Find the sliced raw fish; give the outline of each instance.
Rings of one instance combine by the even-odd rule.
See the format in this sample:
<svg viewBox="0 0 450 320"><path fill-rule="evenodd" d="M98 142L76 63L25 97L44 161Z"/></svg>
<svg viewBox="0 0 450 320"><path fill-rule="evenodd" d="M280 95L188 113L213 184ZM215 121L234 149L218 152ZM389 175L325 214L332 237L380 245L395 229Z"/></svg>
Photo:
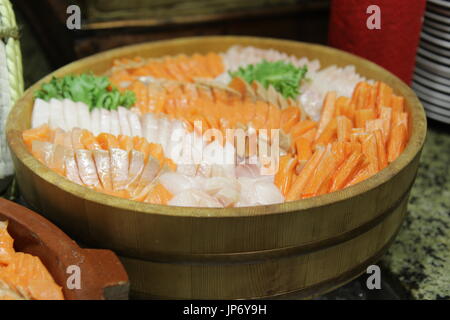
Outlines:
<svg viewBox="0 0 450 320"><path fill-rule="evenodd" d="M100 111L100 133L111 133L111 112L103 108L101 108Z"/></svg>
<svg viewBox="0 0 450 320"><path fill-rule="evenodd" d="M53 98L51 99L50 100L50 128L54 129L56 128L60 128L66 131L66 127L64 117L64 113L62 101Z"/></svg>
<svg viewBox="0 0 450 320"><path fill-rule="evenodd" d="M145 157L144 153L134 150L132 150L131 153L130 158L129 173L129 177L126 188L131 190L135 190L138 185L140 177L144 168L144 157Z"/></svg>
<svg viewBox="0 0 450 320"><path fill-rule="evenodd" d="M94 160L92 156L92 152L89 150L79 149L75 151L75 155L80 177L82 181L86 186L95 187L99 186L100 182L98 176Z"/></svg>
<svg viewBox="0 0 450 320"><path fill-rule="evenodd" d="M192 178L186 176L179 173L173 172L163 172L159 178L159 180L164 186L168 190L175 195L185 190L193 188L198 187Z"/></svg>
<svg viewBox="0 0 450 320"><path fill-rule="evenodd" d="M144 200L144 202L155 204L166 205L170 199L174 196L160 183L159 183L152 187L151 189Z"/></svg>
<svg viewBox="0 0 450 320"><path fill-rule="evenodd" d="M82 129L78 128L74 128L72 131L72 145L73 149L80 149L84 148L84 144L82 142Z"/></svg>
<svg viewBox="0 0 450 320"><path fill-rule="evenodd" d="M274 183L270 181L271 177L252 178L242 177L238 179L240 184L241 194L240 200L237 206L242 206L265 205L279 203L283 202L284 198L279 190Z"/></svg>
<svg viewBox="0 0 450 320"><path fill-rule="evenodd" d="M139 115L133 112L128 112L128 119L130 126L131 132L131 136L135 137L136 136L141 137L143 136L142 133L141 123L139 119Z"/></svg>
<svg viewBox="0 0 450 320"><path fill-rule="evenodd" d="M121 129L118 114L119 113L115 110L111 110L113 111L110 111L110 133L116 136L120 135Z"/></svg>
<svg viewBox="0 0 450 320"><path fill-rule="evenodd" d="M66 133L65 131L63 145L67 148L71 148L73 147L72 142L72 131L67 131Z"/></svg>
<svg viewBox="0 0 450 320"><path fill-rule="evenodd" d="M118 107L118 114L121 131L121 134L124 135L130 136L131 134L131 130L128 118L128 111L126 108L122 107Z"/></svg>
<svg viewBox="0 0 450 320"><path fill-rule="evenodd" d="M49 103L41 99L37 98L34 103L34 105L32 113L32 128L35 128L45 124L49 124L50 118L50 108Z"/></svg>
<svg viewBox="0 0 450 320"><path fill-rule="evenodd" d="M61 144L56 144L54 147L54 151L51 164L48 166L52 169L58 173L62 175L65 175L65 158L66 148Z"/></svg>
<svg viewBox="0 0 450 320"><path fill-rule="evenodd" d="M165 117L163 117L159 119L158 138L158 143L160 143L161 144L163 148L165 153L167 152L167 145L169 140L171 129L171 120Z"/></svg>
<svg viewBox="0 0 450 320"><path fill-rule="evenodd" d="M92 131L91 124L91 115L89 110L89 106L84 103L80 102L76 102L77 110L77 117L80 128Z"/></svg>
<svg viewBox="0 0 450 320"><path fill-rule="evenodd" d="M111 166L111 174L113 189L115 191L119 191L125 189L127 183L129 170L129 152L121 149L115 148L110 148Z"/></svg>
<svg viewBox="0 0 450 320"><path fill-rule="evenodd" d="M217 207L219 208L223 206L219 201L205 192L200 190L194 189L187 189L175 195L167 204L175 206L198 207Z"/></svg>
<svg viewBox="0 0 450 320"><path fill-rule="evenodd" d="M111 167L110 155L108 151L98 149L93 151L93 154L96 167L98 176L103 187L107 191L112 191Z"/></svg>
<svg viewBox="0 0 450 320"><path fill-rule="evenodd" d="M65 138L66 136L65 131L59 128L58 128L54 131L53 135L52 140L51 142L56 145L64 145Z"/></svg>
<svg viewBox="0 0 450 320"><path fill-rule="evenodd" d="M157 176L160 171L160 166L158 160L150 156L147 162L139 179L139 181L135 190L132 190L132 194L135 199L140 198L145 198L146 194L145 189L150 190L147 187L151 185Z"/></svg>
<svg viewBox="0 0 450 320"><path fill-rule="evenodd" d="M52 143L35 140L32 143L32 148L31 150L33 155L42 162L48 166L52 163L52 159L54 150L54 147Z"/></svg>
<svg viewBox="0 0 450 320"><path fill-rule="evenodd" d="M94 108L91 112L91 129L90 131L96 136L101 133L100 120L100 108Z"/></svg>
<svg viewBox="0 0 450 320"><path fill-rule="evenodd" d="M67 178L73 182L74 182L81 185L83 184L80 177L77 163L75 157L74 151L71 149L66 148L65 151L65 158L64 156L65 162L65 173Z"/></svg>
<svg viewBox="0 0 450 320"><path fill-rule="evenodd" d="M155 115L151 113L148 113L143 116L143 124L144 136L150 144L151 143L156 143L159 141L158 138L158 120Z"/></svg>
<svg viewBox="0 0 450 320"><path fill-rule="evenodd" d="M66 130L70 130L73 128L78 127L77 107L76 103L69 99L64 99L63 101L64 117L66 126Z"/></svg>

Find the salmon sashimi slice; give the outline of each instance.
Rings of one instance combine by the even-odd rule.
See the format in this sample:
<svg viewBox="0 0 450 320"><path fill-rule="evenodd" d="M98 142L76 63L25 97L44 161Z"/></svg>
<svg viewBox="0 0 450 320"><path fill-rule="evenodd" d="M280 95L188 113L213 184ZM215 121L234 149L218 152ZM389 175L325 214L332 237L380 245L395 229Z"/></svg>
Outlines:
<svg viewBox="0 0 450 320"><path fill-rule="evenodd" d="M50 139L51 131L48 125L46 124L39 126L39 127L26 130L22 133L23 140L28 147L31 147L32 142L37 140L42 141L47 141Z"/></svg>
<svg viewBox="0 0 450 320"><path fill-rule="evenodd" d="M97 136L97 141L100 146L103 150L108 150L111 148L118 148L120 147L118 139L113 134L107 133L102 133Z"/></svg>
<svg viewBox="0 0 450 320"><path fill-rule="evenodd" d="M86 130L82 130L80 140L81 144L83 145L85 149L92 150L102 149L96 138L90 131Z"/></svg>
<svg viewBox="0 0 450 320"><path fill-rule="evenodd" d="M172 198L174 196L160 183L158 183L151 189L144 201L149 203L156 204L166 205Z"/></svg>
<svg viewBox="0 0 450 320"><path fill-rule="evenodd" d="M3 268L0 277L0 282L6 283L11 287L15 288L18 292L27 299L42 300L64 300L61 287L57 285L52 277L39 258L25 253L21 253L17 252L8 266Z"/></svg>
<svg viewBox="0 0 450 320"><path fill-rule="evenodd" d="M13 239L9 234L7 230L8 225L7 221L0 221L0 271L3 265L4 267L10 263L11 263L14 253L15 255L15 249L14 251L13 244L14 240Z"/></svg>

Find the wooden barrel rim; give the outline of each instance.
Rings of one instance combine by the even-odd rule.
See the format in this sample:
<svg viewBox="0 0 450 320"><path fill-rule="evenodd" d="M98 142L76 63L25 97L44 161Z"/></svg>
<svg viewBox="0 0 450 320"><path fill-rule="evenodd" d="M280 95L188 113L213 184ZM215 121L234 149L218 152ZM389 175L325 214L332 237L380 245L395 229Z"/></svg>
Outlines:
<svg viewBox="0 0 450 320"><path fill-rule="evenodd" d="M261 250L252 252L242 252L218 254L201 254L171 253L151 252L151 259L144 259L140 256L134 256L117 251L118 255L150 262L163 263L192 264L192 265L201 264L207 264L211 265L218 264L228 264L253 263L271 259L299 256L333 247L357 237L380 224L394 212L398 207L408 196L413 185L413 181L403 194L386 210L367 222L355 228L334 237L322 240L304 245L265 250Z"/></svg>
<svg viewBox="0 0 450 320"><path fill-rule="evenodd" d="M336 277L329 279L323 281L307 287L297 290L270 295L259 297L250 297L245 299L263 300L266 299L291 299L295 297L297 299L303 299L312 298L329 292L353 280L365 272L368 266L376 263L383 255L394 241L401 228L400 224L384 246L378 250L375 254L356 266L349 270L340 274ZM134 292L136 295L151 299L159 299L163 300L170 299L176 299L172 297L150 295L135 290L130 293L132 297Z"/></svg>
<svg viewBox="0 0 450 320"><path fill-rule="evenodd" d="M349 53L320 45L278 39L251 37L225 36L212 36L174 39L130 46L107 51L79 60L59 69L41 80L28 89L20 100L15 104L8 117L6 129L9 146L20 162L44 180L77 197L100 204L141 213L174 217L192 217L202 219L219 219L225 217L249 217L294 212L301 215L307 209L327 205L345 200L373 189L384 183L397 174L411 162L420 151L423 146L426 134L426 121L424 109L413 91L402 81L385 69L367 60ZM85 65L92 66L105 59L112 59L141 48L164 46L182 48L185 44L193 42L226 43L230 46L234 44L265 45L277 44L293 48L314 48L319 51L338 54L343 57L357 61L372 69L376 69L388 77L398 82L399 86L396 91L401 90L411 104L409 108L411 114L412 132L407 146L401 155L387 167L367 180L347 188L334 192L311 198L271 205L234 208L201 208L168 206L148 204L120 198L94 191L74 183L52 171L29 153L23 141L21 132L15 128L20 118L20 109L25 108L34 91L41 83L49 80L54 76L67 73L75 73L79 65Z"/></svg>

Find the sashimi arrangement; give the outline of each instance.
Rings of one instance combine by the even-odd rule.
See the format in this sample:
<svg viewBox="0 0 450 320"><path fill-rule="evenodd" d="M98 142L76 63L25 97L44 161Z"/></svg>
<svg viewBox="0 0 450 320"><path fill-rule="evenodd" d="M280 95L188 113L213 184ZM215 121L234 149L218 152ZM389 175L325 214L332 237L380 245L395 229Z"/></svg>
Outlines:
<svg viewBox="0 0 450 320"><path fill-rule="evenodd" d="M8 223L4 221L0 221L0 300L64 300L61 287L57 285L52 277L46 268L42 263L39 258L25 253L15 251L13 247L14 240L9 234L7 230Z"/></svg>
<svg viewBox="0 0 450 320"><path fill-rule="evenodd" d="M384 83L366 79L358 75L352 66L341 68L333 66L321 70L319 62L287 55L278 51L235 46L223 53L184 55L147 59L138 57L115 60L108 74L101 77L90 74L76 75L53 79L36 92L31 127L23 132L24 142L32 154L51 169L73 182L104 193L132 200L164 205L206 207L233 207L265 205L303 199L336 191L363 181L386 167L402 153L409 139L409 121L404 98L394 94L394 90Z"/></svg>

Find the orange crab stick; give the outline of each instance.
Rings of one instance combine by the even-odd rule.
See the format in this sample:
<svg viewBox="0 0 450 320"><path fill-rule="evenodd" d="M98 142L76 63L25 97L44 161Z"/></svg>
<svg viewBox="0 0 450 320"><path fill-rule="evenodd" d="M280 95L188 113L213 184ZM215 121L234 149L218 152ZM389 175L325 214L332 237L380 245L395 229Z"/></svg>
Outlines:
<svg viewBox="0 0 450 320"><path fill-rule="evenodd" d="M296 162L295 158L294 158L289 155L285 155L280 157L280 161L278 170L274 178L274 182L283 195L286 195L291 185L295 168Z"/></svg>
<svg viewBox="0 0 450 320"><path fill-rule="evenodd" d="M391 133L391 136L388 143L388 163L392 162L400 155L404 148L405 147L407 134L405 125L401 124L394 126Z"/></svg>
<svg viewBox="0 0 450 320"><path fill-rule="evenodd" d="M335 91L331 91L326 94L323 105L321 113L321 116L316 135L316 139L318 139L321 135L333 117L335 112L336 93Z"/></svg>
<svg viewBox="0 0 450 320"><path fill-rule="evenodd" d="M332 183L330 189L330 193L341 189L347 184L357 171L362 160L364 156L361 152L355 151L348 157L337 171L335 175L332 180Z"/></svg>
<svg viewBox="0 0 450 320"><path fill-rule="evenodd" d="M306 184L310 179L313 175L318 165L322 158L325 153L325 148L318 148L314 153L308 161L300 172L286 196L286 200L290 201L300 199Z"/></svg>

